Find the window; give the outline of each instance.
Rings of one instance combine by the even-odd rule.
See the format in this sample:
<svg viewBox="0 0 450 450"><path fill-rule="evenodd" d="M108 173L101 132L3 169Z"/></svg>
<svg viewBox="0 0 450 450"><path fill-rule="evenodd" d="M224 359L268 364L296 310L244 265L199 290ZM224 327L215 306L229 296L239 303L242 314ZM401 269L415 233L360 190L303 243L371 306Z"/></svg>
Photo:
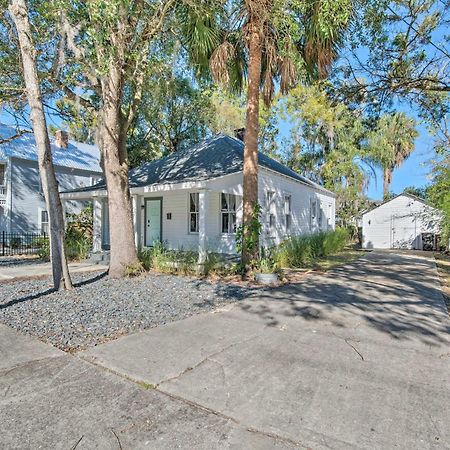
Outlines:
<svg viewBox="0 0 450 450"><path fill-rule="evenodd" d="M189 233L198 233L199 229L199 193L190 193L189 196Z"/></svg>
<svg viewBox="0 0 450 450"><path fill-rule="evenodd" d="M312 199L310 201L310 226L311 230L313 230L316 220L316 201Z"/></svg>
<svg viewBox="0 0 450 450"><path fill-rule="evenodd" d="M232 194L228 194L222 193L221 196L221 233L236 233L236 196Z"/></svg>
<svg viewBox="0 0 450 450"><path fill-rule="evenodd" d="M0 186L4 186L5 184L6 164L0 164Z"/></svg>
<svg viewBox="0 0 450 450"><path fill-rule="evenodd" d="M45 210L41 210L40 213L40 224L41 234L48 234L49 232L49 219L48 212Z"/></svg>
<svg viewBox="0 0 450 450"><path fill-rule="evenodd" d="M285 195L284 198L284 207L285 227L285 232L289 232L291 228L291 195Z"/></svg>
<svg viewBox="0 0 450 450"><path fill-rule="evenodd" d="M97 176L92 176L91 174L90 179L90 186L93 186L101 181L101 177Z"/></svg>
<svg viewBox="0 0 450 450"><path fill-rule="evenodd" d="M317 211L318 223L319 229L322 229L323 219L323 214L321 206L321 205L318 201L317 206Z"/></svg>
<svg viewBox="0 0 450 450"><path fill-rule="evenodd" d="M267 191L266 194L266 206L268 217L267 223L268 225L268 230L269 232L273 232L275 228L275 192L271 191Z"/></svg>

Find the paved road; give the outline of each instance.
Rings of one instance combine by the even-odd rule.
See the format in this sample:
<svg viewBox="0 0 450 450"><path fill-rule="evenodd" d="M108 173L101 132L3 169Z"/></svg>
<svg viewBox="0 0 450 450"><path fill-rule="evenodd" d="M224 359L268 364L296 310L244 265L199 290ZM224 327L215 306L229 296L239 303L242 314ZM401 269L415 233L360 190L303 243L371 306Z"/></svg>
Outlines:
<svg viewBox="0 0 450 450"><path fill-rule="evenodd" d="M0 327L1 347L10 349L6 355L0 353L0 391L5 390L0 402L0 434L6 448L70 448L81 438L77 448L119 448L119 440L123 448L209 448L414 449L450 449L450 369L449 320L439 288L434 262L421 257L374 252L348 266L320 275L312 275L299 284L265 291L261 295L219 312L203 314L104 344L73 357L43 346L37 351L28 339L14 335L4 339L10 331Z"/></svg>

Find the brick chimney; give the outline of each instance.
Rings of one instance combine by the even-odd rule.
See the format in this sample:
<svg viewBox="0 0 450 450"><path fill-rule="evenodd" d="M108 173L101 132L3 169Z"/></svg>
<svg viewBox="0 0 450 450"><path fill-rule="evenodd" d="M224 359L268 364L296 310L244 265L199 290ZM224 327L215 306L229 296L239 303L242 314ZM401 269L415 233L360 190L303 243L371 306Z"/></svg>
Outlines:
<svg viewBox="0 0 450 450"><path fill-rule="evenodd" d="M69 136L67 131L59 130L58 129L55 133L55 145L60 148L67 149Z"/></svg>
<svg viewBox="0 0 450 450"><path fill-rule="evenodd" d="M243 142L244 142L245 136L245 128L238 128L240 129L235 129L234 132L235 137Z"/></svg>

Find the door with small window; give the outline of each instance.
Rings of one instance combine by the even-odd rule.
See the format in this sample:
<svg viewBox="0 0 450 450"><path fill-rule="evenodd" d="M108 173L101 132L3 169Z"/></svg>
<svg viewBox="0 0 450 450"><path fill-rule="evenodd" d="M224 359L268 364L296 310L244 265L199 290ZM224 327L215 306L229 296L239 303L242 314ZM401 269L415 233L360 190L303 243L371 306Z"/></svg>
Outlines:
<svg viewBox="0 0 450 450"><path fill-rule="evenodd" d="M155 198L153 199L145 199L145 246L150 247L156 243L162 241L162 198Z"/></svg>

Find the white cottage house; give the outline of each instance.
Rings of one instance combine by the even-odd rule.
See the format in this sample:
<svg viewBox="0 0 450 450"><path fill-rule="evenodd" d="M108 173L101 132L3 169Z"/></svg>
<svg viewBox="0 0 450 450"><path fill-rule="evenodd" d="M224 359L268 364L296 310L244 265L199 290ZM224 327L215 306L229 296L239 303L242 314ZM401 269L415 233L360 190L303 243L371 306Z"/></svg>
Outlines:
<svg viewBox="0 0 450 450"><path fill-rule="evenodd" d="M362 248L367 249L428 249L436 245L436 236L439 231L441 216L438 210L429 205L423 200L408 193L403 193L379 205L362 213Z"/></svg>
<svg viewBox="0 0 450 450"><path fill-rule="evenodd" d="M140 167L130 171L130 189L133 203L135 238L137 247L150 247L157 241L163 241L170 249L198 249L200 257L207 251L228 254L236 254L235 232L242 219L243 165L243 142L238 139L223 135L217 135L195 146L145 164ZM262 245L269 246L279 243L289 236L311 233L335 228L335 195L317 184L303 177L266 155L259 153L259 202L263 209L262 219L263 224ZM113 212L108 213L105 184L101 182L95 186L63 193L63 200L93 200L94 210L94 252L109 248L109 217L113 216Z"/></svg>
<svg viewBox="0 0 450 450"><path fill-rule="evenodd" d="M19 234L28 233L40 233L48 231L48 218L38 168L38 155L33 133L26 133L12 139L17 133L16 127L0 123L0 232ZM101 179L102 175L99 150L96 146L69 140L68 132L58 131L51 145L54 167L60 190L74 189L93 185ZM79 202L66 202L67 213L78 213L84 205Z"/></svg>

